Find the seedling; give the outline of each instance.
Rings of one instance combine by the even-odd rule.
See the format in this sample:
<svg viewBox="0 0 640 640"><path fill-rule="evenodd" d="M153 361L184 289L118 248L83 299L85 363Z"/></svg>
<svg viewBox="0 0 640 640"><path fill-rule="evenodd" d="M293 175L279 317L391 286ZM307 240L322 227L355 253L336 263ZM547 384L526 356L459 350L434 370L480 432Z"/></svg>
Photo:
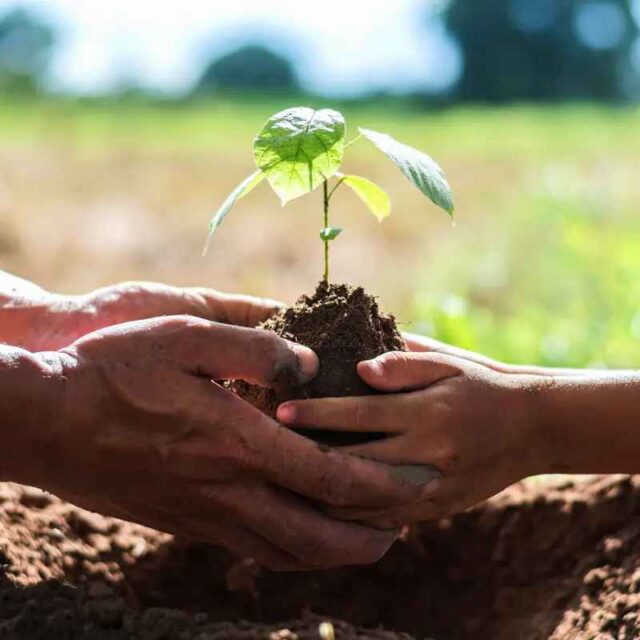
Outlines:
<svg viewBox="0 0 640 640"><path fill-rule="evenodd" d="M361 128L357 137L345 144L346 126L343 114L331 109L314 110L306 107L296 107L279 112L269 119L254 140L253 149L257 170L247 177L227 198L211 220L205 254L213 235L235 203L249 193L266 178L283 205L322 186L323 194L323 227L319 234L324 246L324 280L329 281L329 245L343 230L339 227L330 226L329 213L330 203L338 188L344 185L350 187L380 222L390 214L391 204L387 193L369 179L354 175L346 175L340 172L345 150L363 137L386 155L417 188L435 204L453 216L454 206L451 189L437 163L425 153L399 142L387 134Z"/></svg>

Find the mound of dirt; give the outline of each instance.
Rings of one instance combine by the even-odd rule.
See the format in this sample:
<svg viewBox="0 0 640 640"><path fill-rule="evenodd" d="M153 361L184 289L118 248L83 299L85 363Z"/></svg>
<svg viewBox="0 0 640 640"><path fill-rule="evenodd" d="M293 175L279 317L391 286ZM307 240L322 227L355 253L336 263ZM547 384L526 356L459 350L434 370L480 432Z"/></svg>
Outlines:
<svg viewBox="0 0 640 640"><path fill-rule="evenodd" d="M268 390L241 382L234 383L234 389L239 395L270 416L274 418L277 406L287 400L309 398L359 396L377 393L362 381L357 372L356 366L359 361L370 359L389 351L405 349L404 342L398 331L393 316L380 313L375 299L359 287L355 288L344 284L329 284L322 280L313 295L304 295L292 306L287 308L260 326L290 340L311 347L319 357L320 367L318 375L306 385ZM321 432L306 430L306 434L327 444L347 444L370 439L372 435Z"/></svg>
<svg viewBox="0 0 640 640"><path fill-rule="evenodd" d="M333 620L336 638L475 640L484 637L494 640L629 640L640 636L640 477L608 477L546 485L531 483L518 485L483 506L445 521L422 526L397 544L385 558L374 566L298 574L274 574L209 545L185 541L136 525L91 514L34 489L0 483L0 637L18 640L40 638L174 640L270 640L319 639L319 622Z"/></svg>

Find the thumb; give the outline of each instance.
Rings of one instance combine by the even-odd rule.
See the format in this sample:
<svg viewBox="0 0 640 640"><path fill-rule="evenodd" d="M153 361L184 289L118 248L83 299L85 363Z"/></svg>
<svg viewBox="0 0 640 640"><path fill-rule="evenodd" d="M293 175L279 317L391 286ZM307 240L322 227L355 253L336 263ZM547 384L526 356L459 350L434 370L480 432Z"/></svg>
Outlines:
<svg viewBox="0 0 640 640"><path fill-rule="evenodd" d="M374 359L360 362L358 366L358 373L365 383L378 390L389 392L408 391L426 387L436 383L444 379L457 376L463 372L458 359L440 354L395 351L386 353Z"/></svg>
<svg viewBox="0 0 640 640"><path fill-rule="evenodd" d="M187 290L202 299L208 311L207 317L222 323L250 327L254 327L273 316L284 307L283 303L270 299L237 294L228 294L203 288L192 288Z"/></svg>

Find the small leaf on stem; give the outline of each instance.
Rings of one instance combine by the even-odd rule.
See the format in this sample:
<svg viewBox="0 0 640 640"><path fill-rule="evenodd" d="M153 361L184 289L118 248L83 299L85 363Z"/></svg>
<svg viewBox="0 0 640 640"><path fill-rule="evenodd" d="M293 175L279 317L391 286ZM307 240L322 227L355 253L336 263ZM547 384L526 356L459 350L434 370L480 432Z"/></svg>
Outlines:
<svg viewBox="0 0 640 640"><path fill-rule="evenodd" d="M411 182L423 192L432 202L446 211L449 215L453 217L454 205L452 191L439 165L427 154L400 142L388 135L360 127L360 132L391 160Z"/></svg>
<svg viewBox="0 0 640 640"><path fill-rule="evenodd" d="M205 256L208 250L212 238L215 232L235 203L254 189L265 177L263 171L257 170L240 183L229 195L212 218L209 224L209 233L202 255Z"/></svg>
<svg viewBox="0 0 640 640"><path fill-rule="evenodd" d="M254 142L254 154L257 166L264 172L272 187L279 197L283 205L289 201L313 190L338 171L343 157L346 126L342 113L329 109L316 110L305 107L298 107L279 112L270 118L259 133Z"/></svg>
<svg viewBox="0 0 640 640"><path fill-rule="evenodd" d="M390 214L391 208L390 198L384 190L373 182L363 177L352 175L345 175L340 178L341 181L352 189L367 206L371 212L380 222Z"/></svg>
<svg viewBox="0 0 640 640"><path fill-rule="evenodd" d="M335 239L343 230L342 228L334 227L324 227L320 232L320 237L323 241L327 242Z"/></svg>

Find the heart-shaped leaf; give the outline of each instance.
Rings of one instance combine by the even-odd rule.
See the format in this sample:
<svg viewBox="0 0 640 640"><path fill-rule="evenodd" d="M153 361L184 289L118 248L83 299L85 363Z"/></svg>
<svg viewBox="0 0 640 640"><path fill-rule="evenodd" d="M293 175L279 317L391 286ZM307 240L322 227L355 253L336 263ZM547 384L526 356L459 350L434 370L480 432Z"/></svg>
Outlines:
<svg viewBox="0 0 640 640"><path fill-rule="evenodd" d="M452 191L439 165L428 155L418 150L400 142L388 135L367 129L360 128L361 133L389 158L390 158L407 178L438 206L443 209L452 216L454 211L454 205Z"/></svg>
<svg viewBox="0 0 640 640"><path fill-rule="evenodd" d="M341 181L352 189L368 207L371 212L380 222L390 214L391 208L390 198L383 189L373 182L363 177L352 175L345 175L340 178Z"/></svg>
<svg viewBox="0 0 640 640"><path fill-rule="evenodd" d="M344 118L339 112L329 109L316 110L305 107L297 107L277 113L269 119L254 141L254 153L257 166L264 174L284 205L289 201L313 190L325 180L333 176L339 168L342 161L346 128Z"/></svg>
<svg viewBox="0 0 640 640"><path fill-rule="evenodd" d="M229 195L212 218L209 224L209 234L203 250L203 257L207 253L211 240L215 232L226 216L232 208L236 201L242 198L255 188L266 176L259 169L240 183Z"/></svg>

